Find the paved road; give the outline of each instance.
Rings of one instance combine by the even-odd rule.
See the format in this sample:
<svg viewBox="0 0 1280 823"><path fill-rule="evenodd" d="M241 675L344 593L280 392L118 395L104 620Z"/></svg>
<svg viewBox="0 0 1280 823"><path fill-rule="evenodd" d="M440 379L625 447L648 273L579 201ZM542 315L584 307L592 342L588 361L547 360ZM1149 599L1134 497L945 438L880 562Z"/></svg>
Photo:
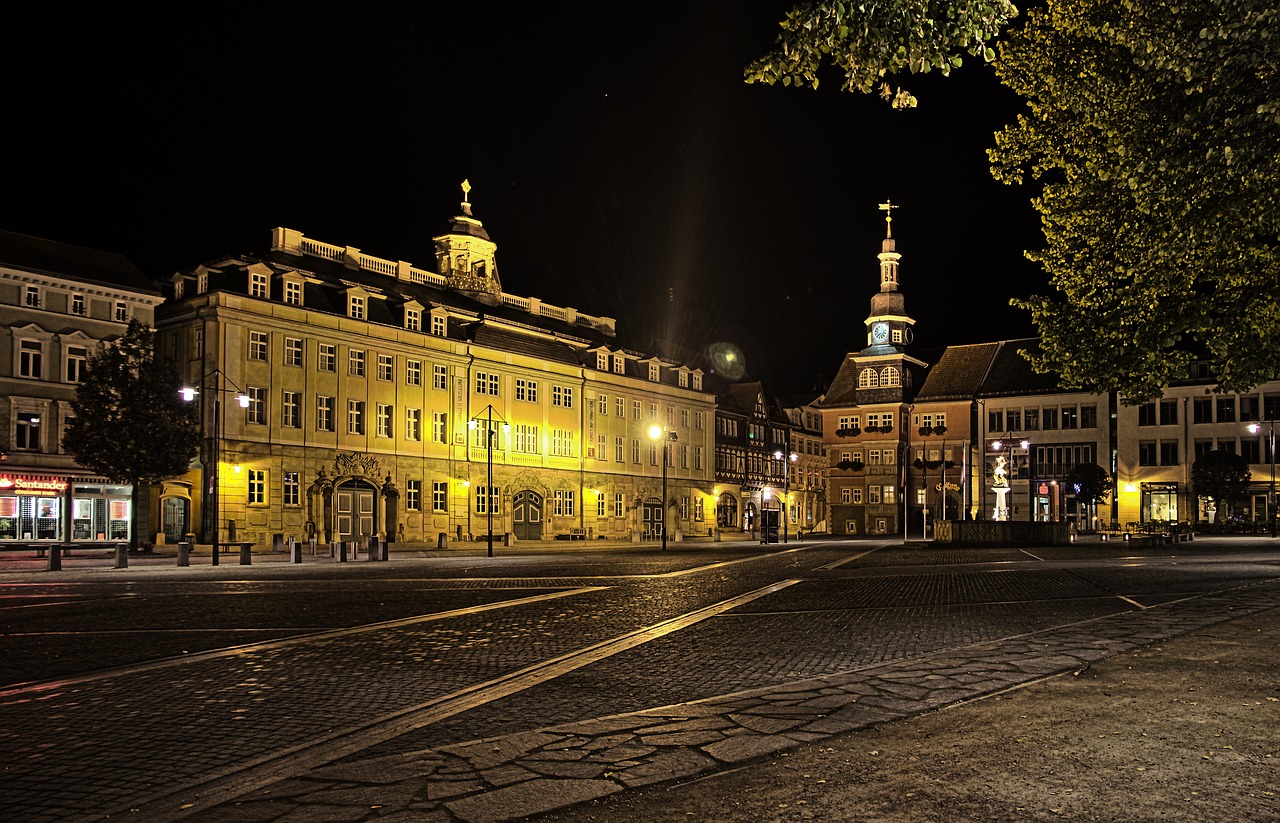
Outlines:
<svg viewBox="0 0 1280 823"><path fill-rule="evenodd" d="M696 775L884 720L987 694L1223 620L1280 605L1280 555L1266 541L1205 540L1141 549L1121 543L1030 550L917 548L862 540L798 544L680 544L664 553L647 546L519 546L490 559L480 551L394 555L390 563L281 562L177 568L164 557L119 570L89 563L44 573L19 560L0 561L0 755L5 768L0 817L7 821L78 820L511 820L650 783Z"/></svg>

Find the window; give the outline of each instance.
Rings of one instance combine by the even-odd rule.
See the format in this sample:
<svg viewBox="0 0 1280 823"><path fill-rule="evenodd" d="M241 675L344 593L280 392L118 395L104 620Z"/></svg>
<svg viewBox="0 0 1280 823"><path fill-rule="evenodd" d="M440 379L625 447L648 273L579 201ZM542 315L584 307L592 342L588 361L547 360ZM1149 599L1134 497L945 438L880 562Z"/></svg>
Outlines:
<svg viewBox="0 0 1280 823"><path fill-rule="evenodd" d="M551 454L555 456L573 457L573 435L572 431L564 429L552 429L551 436Z"/></svg>
<svg viewBox="0 0 1280 823"><path fill-rule="evenodd" d="M1193 398L1192 403L1193 423L1213 423L1212 407L1213 403L1211 398Z"/></svg>
<svg viewBox="0 0 1280 823"><path fill-rule="evenodd" d="M36 341L23 340L20 344L19 357L19 376L29 378L42 379L43 373L43 343Z"/></svg>
<svg viewBox="0 0 1280 823"><path fill-rule="evenodd" d="M693 389L701 391L703 387L702 380L702 375L695 373L693 376Z"/></svg>
<svg viewBox="0 0 1280 823"><path fill-rule="evenodd" d="M287 366L300 367L303 365L303 341L299 338L290 338L286 337L284 343L284 363Z"/></svg>
<svg viewBox="0 0 1280 823"><path fill-rule="evenodd" d="M447 443L448 425L448 412L433 412L433 421L432 442L439 443Z"/></svg>
<svg viewBox="0 0 1280 823"><path fill-rule="evenodd" d="M447 370L446 366L438 364L433 364L432 369L433 374L432 381L432 388L438 390L445 390L447 387Z"/></svg>
<svg viewBox="0 0 1280 823"><path fill-rule="evenodd" d="M66 350L66 381L70 383L82 383L87 365L88 353L87 348L70 346Z"/></svg>
<svg viewBox="0 0 1280 823"><path fill-rule="evenodd" d="M1007 428L1012 431L1021 431L1021 411L1015 409L1005 410Z"/></svg>
<svg viewBox="0 0 1280 823"><path fill-rule="evenodd" d="M513 442L512 447L515 451L525 453L538 453L538 426L526 424L516 424L512 427L513 433Z"/></svg>
<svg viewBox="0 0 1280 823"><path fill-rule="evenodd" d="M625 417L625 410L626 402L623 397L617 397L615 400L615 415L620 418Z"/></svg>
<svg viewBox="0 0 1280 823"><path fill-rule="evenodd" d="M688 387L688 379L689 375L688 372L681 369L678 374L678 385L681 387Z"/></svg>
<svg viewBox="0 0 1280 823"><path fill-rule="evenodd" d="M363 377L365 374L365 352L362 350L351 349L349 352L349 374L353 376Z"/></svg>
<svg viewBox="0 0 1280 823"><path fill-rule="evenodd" d="M1040 418L1038 409L1028 409L1024 411L1024 430L1029 431L1034 431L1040 429Z"/></svg>
<svg viewBox="0 0 1280 823"><path fill-rule="evenodd" d="M694 470L700 470L703 468L703 446L694 446Z"/></svg>
<svg viewBox="0 0 1280 823"><path fill-rule="evenodd" d="M597 493L597 507L596 514L598 518L602 518L606 516L606 510L607 506L605 496L601 493Z"/></svg>
<svg viewBox="0 0 1280 823"><path fill-rule="evenodd" d="M1061 429L1074 429L1078 428L1078 411L1077 407L1071 406L1061 408Z"/></svg>
<svg viewBox="0 0 1280 823"><path fill-rule="evenodd" d="M1240 442L1240 455L1251 465L1258 465L1263 462L1262 457L1261 441L1257 438L1242 438Z"/></svg>
<svg viewBox="0 0 1280 823"><path fill-rule="evenodd" d="M482 372L476 372L475 391L477 394L494 396L499 396L499 377L497 374Z"/></svg>
<svg viewBox="0 0 1280 823"><path fill-rule="evenodd" d="M1209 439L1197 439L1194 443L1194 455L1197 460L1206 454L1214 450L1213 440Z"/></svg>
<svg viewBox="0 0 1280 823"><path fill-rule="evenodd" d="M1235 422L1235 397L1222 397L1217 399L1217 422L1221 423L1226 422Z"/></svg>
<svg viewBox="0 0 1280 823"><path fill-rule="evenodd" d="M1179 456L1178 441L1162 441L1160 444L1160 465L1165 466L1174 466L1179 465L1178 454Z"/></svg>
<svg viewBox="0 0 1280 823"><path fill-rule="evenodd" d="M574 391L572 387L553 386L552 405L556 407L573 408L573 401Z"/></svg>
<svg viewBox="0 0 1280 823"><path fill-rule="evenodd" d="M1042 411L1042 428L1045 430L1056 430L1058 427L1058 409L1054 408L1044 408Z"/></svg>
<svg viewBox="0 0 1280 823"><path fill-rule="evenodd" d="M475 509L477 514L487 514L491 511L496 514L498 507L498 487L494 486L488 487L481 485L476 487L475 492Z"/></svg>
<svg viewBox="0 0 1280 823"><path fill-rule="evenodd" d="M528 380L518 377L515 381L515 399L528 402L537 402L538 384L536 381Z"/></svg>
<svg viewBox="0 0 1280 823"><path fill-rule="evenodd" d="M330 432L334 431L334 398L329 396L317 396L316 413L316 430L321 431Z"/></svg>
<svg viewBox="0 0 1280 823"><path fill-rule="evenodd" d="M993 432L1002 432L1005 428L1003 424L1003 412L999 410L988 412L988 431Z"/></svg>
<svg viewBox="0 0 1280 823"><path fill-rule="evenodd" d="M268 340L267 333L250 331L249 337L248 359L258 361L266 361L268 358Z"/></svg>
<svg viewBox="0 0 1280 823"><path fill-rule="evenodd" d="M1080 428L1085 429L1092 429L1097 427L1097 410L1096 406L1080 406Z"/></svg>
<svg viewBox="0 0 1280 823"><path fill-rule="evenodd" d="M614 497L614 517L623 517L625 512L625 499L623 494L617 493Z"/></svg>
<svg viewBox="0 0 1280 823"><path fill-rule="evenodd" d="M354 319L362 320L365 319L367 299L364 295L349 294L348 316Z"/></svg>
<svg viewBox="0 0 1280 823"><path fill-rule="evenodd" d="M640 400L633 400L632 405L632 416L634 420L640 420L642 412L642 404Z"/></svg>
<svg viewBox="0 0 1280 823"><path fill-rule="evenodd" d="M596 367L599 370L608 370L609 366L609 353L602 351L597 352Z"/></svg>
<svg viewBox="0 0 1280 823"><path fill-rule="evenodd" d="M607 394L600 394L597 399L597 413L602 416L608 414L608 398Z"/></svg>
<svg viewBox="0 0 1280 823"><path fill-rule="evenodd" d="M659 365L655 363L651 363L648 370L649 376L649 380L652 382L660 382L660 369Z"/></svg>
<svg viewBox="0 0 1280 823"><path fill-rule="evenodd" d="M353 400L348 399L348 434L364 435L365 431L365 401Z"/></svg>
<svg viewBox="0 0 1280 823"><path fill-rule="evenodd" d="M640 440L635 438L631 439L631 462L636 465L639 465L641 461L641 457Z"/></svg>
<svg viewBox="0 0 1280 823"><path fill-rule="evenodd" d="M249 401L246 411L246 422L250 424L264 425L266 421L266 388L249 386L247 390Z"/></svg>
<svg viewBox="0 0 1280 823"><path fill-rule="evenodd" d="M880 504L880 486L871 486L867 488L868 496L868 504Z"/></svg>
<svg viewBox="0 0 1280 823"><path fill-rule="evenodd" d="M128 308L126 303L118 300L114 305L114 321L123 323L128 322L129 318Z"/></svg>
<svg viewBox="0 0 1280 823"><path fill-rule="evenodd" d="M405 439L411 441L419 441L421 438L421 410L416 408L406 408L406 420Z"/></svg>
<svg viewBox="0 0 1280 823"><path fill-rule="evenodd" d="M884 504L894 504L896 497L896 487L893 485L884 485L882 488L882 500Z"/></svg>
<svg viewBox="0 0 1280 823"><path fill-rule="evenodd" d="M1160 422L1161 425L1171 425L1178 423L1177 405L1175 400L1161 400L1159 404ZM1066 428L1065 423L1063 428Z"/></svg>
<svg viewBox="0 0 1280 823"><path fill-rule="evenodd" d="M406 362L406 384L413 386L420 386L422 381L422 361L409 358Z"/></svg>
<svg viewBox="0 0 1280 823"><path fill-rule="evenodd" d="M625 361L622 355L615 354L613 357L613 366L612 371L616 374L624 374L624 365Z"/></svg>
<svg viewBox="0 0 1280 823"><path fill-rule="evenodd" d="M438 512L443 512L447 511L447 481L433 481L432 486L432 510Z"/></svg>
<svg viewBox="0 0 1280 823"><path fill-rule="evenodd" d="M284 285L284 303L292 305L302 305L302 284L297 282L287 281Z"/></svg>
<svg viewBox="0 0 1280 823"><path fill-rule="evenodd" d="M877 388L879 385L879 374L874 368L868 368L862 370L859 376L858 388L862 389L871 388Z"/></svg>
<svg viewBox="0 0 1280 823"><path fill-rule="evenodd" d="M1155 441L1141 441L1139 444L1139 466L1153 466L1157 465L1157 445Z"/></svg>
<svg viewBox="0 0 1280 823"><path fill-rule="evenodd" d="M394 363L393 357L381 354L377 356L377 379L385 381L389 381L393 379Z"/></svg>
<svg viewBox="0 0 1280 823"><path fill-rule="evenodd" d="M282 502L284 506L300 506L300 483L298 471L286 471L282 473Z"/></svg>
<svg viewBox="0 0 1280 823"><path fill-rule="evenodd" d="M247 501L249 505L266 505L266 471L250 469L248 472L248 479L247 483L248 495Z"/></svg>
<svg viewBox="0 0 1280 823"><path fill-rule="evenodd" d="M82 316L86 316L86 302L84 294L72 294L71 305L70 311L73 315Z"/></svg>
<svg viewBox="0 0 1280 823"><path fill-rule="evenodd" d="M1239 420L1242 422L1255 421L1261 419L1259 416L1259 398L1255 396L1243 396L1239 398Z"/></svg>
<svg viewBox="0 0 1280 823"><path fill-rule="evenodd" d="M624 438L618 435L615 439L615 462L623 463L625 456L624 449Z"/></svg>
<svg viewBox="0 0 1280 823"><path fill-rule="evenodd" d="M901 378L899 368L892 366L886 366L882 371L880 377L880 384L883 386L897 386L901 385Z"/></svg>
<svg viewBox="0 0 1280 823"><path fill-rule="evenodd" d="M261 298L265 299L269 298L269 283L267 274L255 271L250 273L250 296L256 298Z"/></svg>
<svg viewBox="0 0 1280 823"><path fill-rule="evenodd" d="M575 515L575 498L573 490L555 490L553 498L554 516L571 517Z"/></svg>
<svg viewBox="0 0 1280 823"><path fill-rule="evenodd" d="M412 331L419 331L421 328L421 314L420 310L410 308L405 310L405 329Z"/></svg>
<svg viewBox="0 0 1280 823"><path fill-rule="evenodd" d="M378 403L376 409L376 434L378 437L389 438L392 436L392 406L388 404L384 404Z"/></svg>
<svg viewBox="0 0 1280 823"><path fill-rule="evenodd" d="M300 393L295 391L284 390L282 394L282 426L288 428L298 428L300 425Z"/></svg>
<svg viewBox="0 0 1280 823"><path fill-rule="evenodd" d="M419 511L421 508L422 490L422 480L408 480L406 483L406 510L413 511Z"/></svg>
<svg viewBox="0 0 1280 823"><path fill-rule="evenodd" d="M853 504L861 504L863 501L863 489L856 487L852 489L852 500Z"/></svg>
<svg viewBox="0 0 1280 823"><path fill-rule="evenodd" d="M694 428L701 431L704 427L704 415L702 411L695 411L694 416Z"/></svg>
<svg viewBox="0 0 1280 823"><path fill-rule="evenodd" d="M333 344L321 343L318 348L317 367L318 371L336 372L336 346Z"/></svg>
<svg viewBox="0 0 1280 823"><path fill-rule="evenodd" d="M15 422L15 448L28 451L41 451L41 416L37 413L19 412Z"/></svg>
<svg viewBox="0 0 1280 823"><path fill-rule="evenodd" d="M447 331L446 316L438 314L431 317L431 334L434 336L446 337Z"/></svg>

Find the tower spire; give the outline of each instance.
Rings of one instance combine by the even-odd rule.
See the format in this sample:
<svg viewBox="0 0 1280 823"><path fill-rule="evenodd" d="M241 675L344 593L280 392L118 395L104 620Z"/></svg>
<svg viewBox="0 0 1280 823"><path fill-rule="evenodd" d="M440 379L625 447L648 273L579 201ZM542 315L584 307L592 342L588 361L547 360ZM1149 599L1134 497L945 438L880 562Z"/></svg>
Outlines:
<svg viewBox="0 0 1280 823"><path fill-rule="evenodd" d="M886 212L886 239L892 238L891 224L892 220L892 210L900 207L899 206L892 204L890 200L886 200L886 202L879 205L879 209Z"/></svg>

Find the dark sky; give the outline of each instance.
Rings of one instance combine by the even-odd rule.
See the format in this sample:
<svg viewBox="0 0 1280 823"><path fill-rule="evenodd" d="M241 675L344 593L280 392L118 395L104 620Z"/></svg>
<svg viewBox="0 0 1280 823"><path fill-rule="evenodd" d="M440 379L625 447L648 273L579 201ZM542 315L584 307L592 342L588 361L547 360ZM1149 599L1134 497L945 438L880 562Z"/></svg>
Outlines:
<svg viewBox="0 0 1280 823"><path fill-rule="evenodd" d="M506 291L617 318L627 342L644 349L655 336L700 346L726 342L744 351L750 373L778 392L807 390L819 374L829 380L847 351L861 348L885 222L876 205L891 198L908 313L916 319L916 349L1029 335L1030 321L1007 300L1045 290L1044 277L1022 254L1040 242L1029 191L1002 186L991 178L985 156L995 130L1013 118L1018 102L975 60L952 75L907 78L921 108L897 113L877 98L842 93L833 74L819 91L745 85L742 69L772 46L787 3L717 2L630 4L437 3L375 4L332 15L321 5L175 6L171 16L142 14L113 3L73 14L53 5L10 30L5 138L10 150L0 186L0 228L123 253L154 278L223 254L265 252L273 226L288 226L314 238L433 268L433 238L459 210L461 180L470 179L474 210L498 245L499 271Z"/></svg>

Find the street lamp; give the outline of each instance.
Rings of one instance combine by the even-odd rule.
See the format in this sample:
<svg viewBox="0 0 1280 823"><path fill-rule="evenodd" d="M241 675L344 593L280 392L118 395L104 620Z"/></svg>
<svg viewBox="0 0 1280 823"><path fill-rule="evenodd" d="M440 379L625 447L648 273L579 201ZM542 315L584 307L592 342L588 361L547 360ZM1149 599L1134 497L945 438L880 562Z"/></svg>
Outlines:
<svg viewBox="0 0 1280 823"><path fill-rule="evenodd" d="M677 435L675 431L668 430L657 424L649 426L648 435L652 441L663 441L662 464L662 485L661 489L662 501L662 520L661 527L662 551L667 550L667 465L669 458L671 443L677 440Z"/></svg>
<svg viewBox="0 0 1280 823"><path fill-rule="evenodd" d="M1004 436L1004 440L1008 442L1008 472L1009 494L1012 495L1012 482L1015 477L1016 469L1013 451L1015 444L1015 434L1011 431L1007 431ZM1028 482L1029 522L1034 518L1034 504L1032 496L1034 494L1033 483L1028 471ZM1016 443L1030 457L1030 441L1024 438ZM998 439L992 443L993 450L1000 451L1005 446L1003 441ZM1008 507L1006 519L1012 521L1012 508Z"/></svg>
<svg viewBox="0 0 1280 823"><path fill-rule="evenodd" d="M487 460L487 478L485 490L482 496L484 500L487 517L487 556L493 557L493 511L495 507L497 495L493 492L493 442L496 431L494 425L494 418L495 410L490 403L481 414L471 418L468 422L468 428L474 432L478 429L481 422L485 423ZM498 414L498 420L502 425L503 434L510 434L510 425Z"/></svg>
<svg viewBox="0 0 1280 823"><path fill-rule="evenodd" d="M184 401L191 403L202 390L212 394L212 433L206 440L208 444L206 456L203 463L208 480L206 487L208 496L206 504L203 508L204 530L206 535L211 534L211 565L219 566L220 538L220 493L219 489L221 442L224 437L220 408L221 393L235 393L235 398L241 408L248 408L251 398L219 369L215 369L201 379L200 388L182 387L179 393ZM211 389L208 384L210 377L215 378ZM201 412L203 429L203 406Z"/></svg>
<svg viewBox="0 0 1280 823"><path fill-rule="evenodd" d="M780 508L783 521L783 542L785 545L788 541L789 489L790 468L785 461L783 463L784 485L784 493ZM798 459L798 455L794 452L790 452L785 458L794 464ZM775 450L774 454L774 458L779 461L784 461L784 453L780 450Z"/></svg>
<svg viewBox="0 0 1280 823"><path fill-rule="evenodd" d="M1273 538L1277 536L1276 519L1276 492L1275 488L1276 472L1276 463L1275 421L1274 417L1268 417L1266 421L1269 427L1268 444L1268 449L1270 461L1270 483L1267 504L1268 534ZM1256 434L1261 430L1260 424L1255 422L1250 424L1248 428L1251 433Z"/></svg>

